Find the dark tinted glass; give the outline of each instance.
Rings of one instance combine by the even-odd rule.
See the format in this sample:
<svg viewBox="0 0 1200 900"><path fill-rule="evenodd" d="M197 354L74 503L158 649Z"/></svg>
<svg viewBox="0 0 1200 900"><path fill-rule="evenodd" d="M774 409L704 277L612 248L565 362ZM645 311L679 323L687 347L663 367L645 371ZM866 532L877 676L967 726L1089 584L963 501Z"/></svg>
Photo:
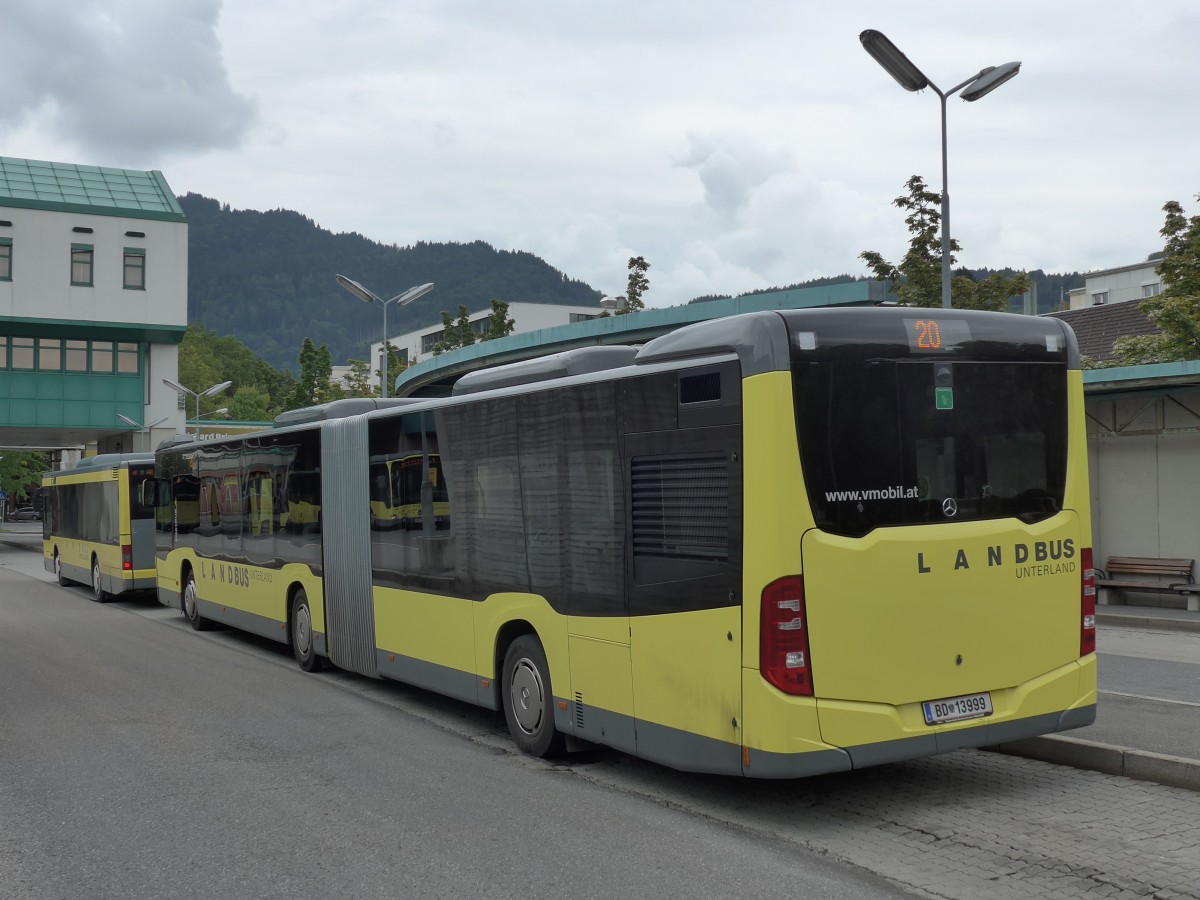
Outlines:
<svg viewBox="0 0 1200 900"><path fill-rule="evenodd" d="M801 459L812 508L819 528L840 534L861 535L881 526L1016 517L1029 522L1047 517L1062 508L1066 466L1066 367L1060 363L931 361L876 359L847 363L799 362L792 368Z"/></svg>

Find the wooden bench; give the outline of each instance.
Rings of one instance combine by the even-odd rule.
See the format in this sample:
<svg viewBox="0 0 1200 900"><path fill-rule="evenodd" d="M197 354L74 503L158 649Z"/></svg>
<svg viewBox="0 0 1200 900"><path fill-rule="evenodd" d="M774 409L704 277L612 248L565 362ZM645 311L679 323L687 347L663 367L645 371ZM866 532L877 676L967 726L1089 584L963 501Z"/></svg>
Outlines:
<svg viewBox="0 0 1200 900"><path fill-rule="evenodd" d="M1104 569L1096 572L1097 601L1102 604L1113 603L1107 591L1127 591L1175 594L1186 598L1187 609L1200 612L1200 585L1193 580L1193 559L1138 557L1110 557ZM1158 580L1146 580L1152 577Z"/></svg>

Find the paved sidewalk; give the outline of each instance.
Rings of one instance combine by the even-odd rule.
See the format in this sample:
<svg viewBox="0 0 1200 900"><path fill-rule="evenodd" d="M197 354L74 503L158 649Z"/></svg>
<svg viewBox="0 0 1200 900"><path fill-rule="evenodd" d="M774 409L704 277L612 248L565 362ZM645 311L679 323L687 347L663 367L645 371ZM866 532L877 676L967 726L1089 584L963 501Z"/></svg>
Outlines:
<svg viewBox="0 0 1200 900"><path fill-rule="evenodd" d="M1169 755L1140 748L1084 739L1067 734L1041 737L1005 744L998 748L1001 752L1075 767L1181 787L1200 791L1200 746L1182 745L1186 755ZM1097 623L1102 635L1104 627L1141 628L1196 636L1195 663L1200 666L1200 611L1114 604L1097 606ZM1200 721L1200 692L1192 705L1179 705L1179 717L1192 722ZM1101 708L1108 715L1122 715L1116 704L1101 700Z"/></svg>

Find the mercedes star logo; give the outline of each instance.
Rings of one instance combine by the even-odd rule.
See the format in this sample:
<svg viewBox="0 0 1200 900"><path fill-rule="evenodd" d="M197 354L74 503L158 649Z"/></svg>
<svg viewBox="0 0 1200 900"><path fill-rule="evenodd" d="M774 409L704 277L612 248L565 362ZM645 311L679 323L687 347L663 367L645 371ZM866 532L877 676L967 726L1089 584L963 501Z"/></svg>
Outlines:
<svg viewBox="0 0 1200 900"><path fill-rule="evenodd" d="M951 497L943 499L942 507L943 513L948 517L954 517L957 513L958 509L956 500Z"/></svg>

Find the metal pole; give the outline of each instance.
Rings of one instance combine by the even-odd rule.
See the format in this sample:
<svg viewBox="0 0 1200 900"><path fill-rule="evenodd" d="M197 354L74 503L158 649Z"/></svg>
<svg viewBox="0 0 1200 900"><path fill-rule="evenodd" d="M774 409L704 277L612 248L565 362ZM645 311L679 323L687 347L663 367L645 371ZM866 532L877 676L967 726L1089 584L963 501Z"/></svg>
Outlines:
<svg viewBox="0 0 1200 900"><path fill-rule="evenodd" d="M383 339L381 369L381 398L385 400L388 396L388 364L389 358L388 351L387 306L389 301L382 302L383 310Z"/></svg>
<svg viewBox="0 0 1200 900"><path fill-rule="evenodd" d="M939 92L941 111L942 188L941 207L941 254L942 306L948 310L951 306L950 239L950 224L948 180L947 125L947 96Z"/></svg>

